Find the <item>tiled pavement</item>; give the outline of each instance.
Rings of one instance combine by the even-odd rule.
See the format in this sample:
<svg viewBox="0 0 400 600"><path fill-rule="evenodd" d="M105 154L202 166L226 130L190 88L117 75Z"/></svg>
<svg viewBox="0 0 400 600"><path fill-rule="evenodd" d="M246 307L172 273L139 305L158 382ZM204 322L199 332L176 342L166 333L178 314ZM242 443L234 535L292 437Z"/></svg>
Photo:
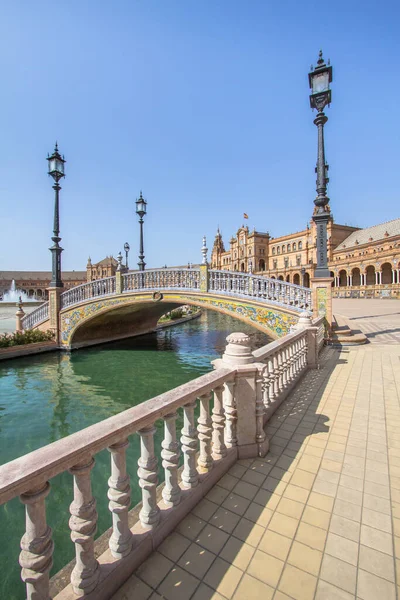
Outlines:
<svg viewBox="0 0 400 600"><path fill-rule="evenodd" d="M344 350L324 349L320 371L309 371L296 390L275 414L267 428L272 448L265 459L242 460L235 464L206 497L122 587L112 600L190 600L290 600L378 600L396 599L397 581L400 582L400 529L400 349L395 346L370 345Z"/></svg>
<svg viewBox="0 0 400 600"><path fill-rule="evenodd" d="M388 344L400 344L400 301L393 299L333 299L333 309L335 314L342 315L346 317L351 328L355 330L360 330L367 336L369 343Z"/></svg>

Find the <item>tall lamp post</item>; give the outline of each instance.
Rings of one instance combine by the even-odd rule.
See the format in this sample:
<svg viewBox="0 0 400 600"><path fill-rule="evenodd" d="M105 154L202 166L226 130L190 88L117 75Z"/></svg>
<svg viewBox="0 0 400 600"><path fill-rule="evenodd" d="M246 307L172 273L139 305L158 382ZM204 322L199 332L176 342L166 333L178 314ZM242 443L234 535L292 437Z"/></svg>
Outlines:
<svg viewBox="0 0 400 600"><path fill-rule="evenodd" d="M126 268L128 271L128 254L130 250L130 247L128 242L127 241L124 245L124 247L126 258Z"/></svg>
<svg viewBox="0 0 400 600"><path fill-rule="evenodd" d="M312 91L310 98L310 105L312 109L317 109L318 113L314 121L318 129L318 146L317 165L315 170L317 175L316 186L317 196L314 201L315 207L313 217L317 231L317 266L315 272L315 278L327 278L331 275L328 268L327 253L327 224L329 220L330 209L329 206L329 199L326 194L328 181L328 171L329 167L325 160L324 137L324 126L328 119L323 111L326 105L329 105L331 101L331 92L329 85L332 81L332 66L325 64L321 50L318 57L317 65L308 75L309 81L309 85Z"/></svg>
<svg viewBox="0 0 400 600"><path fill-rule="evenodd" d="M146 213L146 208L147 204L146 200L142 196L142 192L141 190L139 199L136 200L136 212L139 216L140 232L140 242L139 259L138 266L140 271L144 271L146 263L144 261L143 232L143 218Z"/></svg>
<svg viewBox="0 0 400 600"><path fill-rule="evenodd" d="M56 142L53 154L47 157L48 163L48 174L53 177L55 184L52 186L55 191L54 220L53 231L53 237L51 238L54 243L50 250L52 253L52 279L48 287L63 288L63 283L61 277L61 253L63 250L58 243L62 240L59 236L59 192L61 188L59 184L60 179L65 176L64 169L65 159L59 154L57 142Z"/></svg>

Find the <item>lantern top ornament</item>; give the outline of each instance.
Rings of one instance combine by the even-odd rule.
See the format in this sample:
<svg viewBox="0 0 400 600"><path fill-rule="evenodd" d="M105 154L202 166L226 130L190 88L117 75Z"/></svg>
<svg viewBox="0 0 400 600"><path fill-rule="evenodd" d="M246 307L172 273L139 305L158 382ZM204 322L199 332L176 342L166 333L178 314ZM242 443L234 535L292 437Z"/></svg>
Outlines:
<svg viewBox="0 0 400 600"><path fill-rule="evenodd" d="M64 156L61 156L58 150L58 145L56 141L54 150L52 156L47 156L49 171L48 169L48 174L52 176L56 183L63 177L65 177L64 167L65 161L66 163Z"/></svg>
<svg viewBox="0 0 400 600"><path fill-rule="evenodd" d="M330 104L331 100L331 91L329 85L332 81L332 68L329 59L327 65L324 60L322 50L320 50L316 67L311 66L311 70L308 75L309 83L309 87L311 88L312 92L310 96L310 105L312 109L316 108L318 112L322 112L326 105Z"/></svg>

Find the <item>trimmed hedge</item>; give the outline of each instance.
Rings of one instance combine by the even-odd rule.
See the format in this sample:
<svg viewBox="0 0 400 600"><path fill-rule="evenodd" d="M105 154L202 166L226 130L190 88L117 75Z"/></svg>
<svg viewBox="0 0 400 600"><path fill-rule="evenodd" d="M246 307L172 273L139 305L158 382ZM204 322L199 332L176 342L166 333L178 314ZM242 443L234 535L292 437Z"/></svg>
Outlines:
<svg viewBox="0 0 400 600"><path fill-rule="evenodd" d="M48 341L53 341L55 336L53 331L49 330L45 332L37 330L28 330L22 333L4 334L0 335L0 348L3 348L28 344L33 343Z"/></svg>

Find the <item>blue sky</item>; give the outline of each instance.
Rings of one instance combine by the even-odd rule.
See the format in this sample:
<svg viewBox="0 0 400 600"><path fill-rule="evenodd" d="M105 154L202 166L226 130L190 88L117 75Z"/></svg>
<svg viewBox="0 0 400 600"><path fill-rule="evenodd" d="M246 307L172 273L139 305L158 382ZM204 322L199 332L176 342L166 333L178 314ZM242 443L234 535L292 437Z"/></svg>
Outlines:
<svg viewBox="0 0 400 600"><path fill-rule="evenodd" d="M201 238L205 233L210 248L219 223L226 242L243 222L243 212L249 213L249 226L276 236L304 228L313 211L317 133L309 103L307 74L321 47L333 66L332 102L326 127L326 153L330 168L330 206L337 222L363 227L399 217L398 173L400 162L399 2L392 0L351 0L330 2L250 0L71 0L59 4L45 0L2 0L0 10L1 93L0 98L0 204L1 208L0 269L51 269L53 193L45 159L57 140L66 160L66 179L61 182L61 231L64 269L84 269L89 254L94 262L122 250L125 240L131 244L130 265L137 262L139 232L134 203L141 189L149 204L145 223L145 258L148 267L201 261Z"/></svg>

